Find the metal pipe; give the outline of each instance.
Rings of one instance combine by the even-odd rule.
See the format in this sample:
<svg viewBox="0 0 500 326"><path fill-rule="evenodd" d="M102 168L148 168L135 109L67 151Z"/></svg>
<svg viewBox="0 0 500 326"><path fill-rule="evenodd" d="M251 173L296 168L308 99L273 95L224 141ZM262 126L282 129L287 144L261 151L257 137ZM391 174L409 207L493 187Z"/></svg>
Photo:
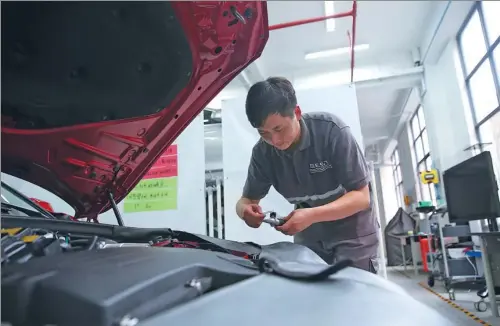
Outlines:
<svg viewBox="0 0 500 326"><path fill-rule="evenodd" d="M113 193L112 192L108 190L108 197L110 201L115 217L119 226L124 226L124 223L120 212L114 199Z"/></svg>
<svg viewBox="0 0 500 326"><path fill-rule="evenodd" d="M355 59L354 50L356 39L356 30L357 10L357 1L355 0L353 2L353 6L351 11L352 13L352 28L351 49L351 83L353 83L354 75Z"/></svg>
<svg viewBox="0 0 500 326"><path fill-rule="evenodd" d="M380 210L378 199L376 178L375 173L373 162L369 162L369 170L372 182L371 183L372 190L371 199L373 202L373 211L376 217L378 223L380 227L378 228L377 235L379 239L380 243L379 242L378 265L379 265L378 274L387 279L387 264L385 252L385 237L382 231L382 226ZM385 221L385 215L384 218Z"/></svg>
<svg viewBox="0 0 500 326"><path fill-rule="evenodd" d="M214 237L214 211L213 194L214 188L210 186L206 188L206 189L208 196L208 234L206 234L210 237Z"/></svg>
<svg viewBox="0 0 500 326"><path fill-rule="evenodd" d="M217 223L216 228L217 226L217 237L221 239L222 239L222 230L223 226L222 221L222 195L221 178L217 178L216 181L216 196L217 220L216 218Z"/></svg>
<svg viewBox="0 0 500 326"><path fill-rule="evenodd" d="M273 25L269 26L269 31L281 29L291 27L317 22L324 21L328 19L332 19L348 17L353 15L353 11L351 10L352 11L325 16L306 19L299 20L283 23Z"/></svg>
<svg viewBox="0 0 500 326"><path fill-rule="evenodd" d="M350 52L351 60L351 83L355 82L354 81L354 74L355 60L354 49L356 37L356 27L357 5L357 1L353 0L353 5L351 10L347 12L312 18L299 20L283 23L273 25L269 26L269 31L275 30L297 26L307 24L323 21L330 19L334 19L347 17L352 16L352 36L350 39L351 54Z"/></svg>

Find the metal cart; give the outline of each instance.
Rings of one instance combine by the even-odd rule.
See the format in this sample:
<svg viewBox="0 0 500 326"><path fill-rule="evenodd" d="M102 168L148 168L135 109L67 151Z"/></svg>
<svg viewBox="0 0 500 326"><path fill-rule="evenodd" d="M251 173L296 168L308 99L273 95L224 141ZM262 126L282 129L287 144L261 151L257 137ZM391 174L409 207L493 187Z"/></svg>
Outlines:
<svg viewBox="0 0 500 326"><path fill-rule="evenodd" d="M439 242L439 248L431 255L433 259L431 263L432 267L427 284L432 287L437 279L442 281L447 292L450 300L455 300L455 289L479 290L484 286L485 282L483 277L478 271L475 259L473 256L464 255L463 257L455 258L451 256L449 251L453 249L446 246L445 238L450 237L464 237L471 236L469 226L459 226L443 225L443 221L446 211L443 211L434 213L435 221L431 228L432 232L435 236L436 242ZM462 247L457 248L465 251L467 243L462 243Z"/></svg>

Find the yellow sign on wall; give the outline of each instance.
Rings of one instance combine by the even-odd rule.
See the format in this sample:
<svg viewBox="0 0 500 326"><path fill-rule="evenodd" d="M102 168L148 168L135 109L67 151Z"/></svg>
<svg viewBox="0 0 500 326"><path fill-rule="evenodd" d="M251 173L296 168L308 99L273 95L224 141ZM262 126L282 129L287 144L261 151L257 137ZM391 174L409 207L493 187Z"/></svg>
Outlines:
<svg viewBox="0 0 500 326"><path fill-rule="evenodd" d="M429 170L420 172L420 179L423 184L437 184L439 181L439 177L438 172L436 169L433 169Z"/></svg>

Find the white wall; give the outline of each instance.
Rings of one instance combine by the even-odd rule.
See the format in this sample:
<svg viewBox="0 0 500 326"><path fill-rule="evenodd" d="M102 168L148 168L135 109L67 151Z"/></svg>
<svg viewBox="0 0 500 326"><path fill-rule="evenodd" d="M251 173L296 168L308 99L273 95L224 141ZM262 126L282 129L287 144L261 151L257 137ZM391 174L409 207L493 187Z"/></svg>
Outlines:
<svg viewBox="0 0 500 326"><path fill-rule="evenodd" d="M471 110L467 98L464 81L455 40L451 40L446 47L436 65L429 65L426 77L427 91L423 100L423 105L426 122L429 127L429 143L432 157L436 168L440 170L441 174L447 169L473 156L473 151L463 150L476 142L471 119ZM472 232L481 232L481 221L473 221L469 223ZM445 200L444 188L440 187L441 197ZM480 243L477 237L472 237L476 246Z"/></svg>
<svg viewBox="0 0 500 326"><path fill-rule="evenodd" d="M218 170L222 169L222 124L208 124L204 125L205 149L205 169L209 171Z"/></svg>
<svg viewBox="0 0 500 326"><path fill-rule="evenodd" d="M470 115L470 111L465 98L465 90L463 87L463 77L457 75L461 73L459 60L457 50L457 45L455 40L451 40L446 47L439 60L435 65L426 65L425 70L425 80L427 87L427 91L423 99L423 106L424 114L428 128L429 144L432 155L434 165L439 169L443 171L464 160L471 157L471 151L463 151L471 145L471 136L469 132L469 125L467 121Z"/></svg>
<svg viewBox="0 0 500 326"><path fill-rule="evenodd" d="M265 244L280 241L292 241L292 238L281 234L266 224L257 230L247 227L242 220L237 217L235 210L236 201L240 198L246 177L252 149L259 138L258 133L251 126L247 120L245 112L245 97L240 97L234 99L223 101L222 106L223 152L224 174L225 178L224 185L226 237L228 239L243 241L253 241L257 243ZM363 144L355 87L347 85L335 87L297 91L298 102L303 112L325 111L334 113L344 120L351 128L352 132L363 149ZM293 206L283 199L272 187L270 193L260 202L263 210L273 210L282 215L286 216L293 210Z"/></svg>
<svg viewBox="0 0 500 326"><path fill-rule="evenodd" d="M474 1L442 1L429 18L428 26L420 45L421 56L424 61L424 86L426 91L420 99L420 90L413 89L412 97L409 109L416 110L418 104L422 104L428 131L429 144L434 167L442 172L446 169L469 157L471 153L462 150L471 144L470 126L467 121L469 112L468 103L465 97L464 86L457 54L456 36ZM407 139L408 131L403 131L398 140L405 190L416 195L415 189L418 181L415 177L416 170L409 151L411 147ZM413 173L411 177L405 170Z"/></svg>
<svg viewBox="0 0 500 326"><path fill-rule="evenodd" d="M123 213L123 200L118 205L125 225L141 227L165 227L203 234L206 234L205 200L205 192L204 139L203 116L199 115L176 140L178 151L178 172L177 209L173 210L149 212L129 213ZM34 197L51 203L55 211L73 214L74 210L60 199L42 188L2 173L2 181L6 182L30 197ZM99 221L103 223L117 224L112 209L99 216Z"/></svg>
<svg viewBox="0 0 500 326"><path fill-rule="evenodd" d="M451 39L435 63L425 65L425 79L426 91L423 96L411 104L415 111L421 102L425 118L430 150L434 168L438 169L440 173L472 156L471 151L463 151L473 143L473 137L471 133L470 118L470 111L467 101L457 50L456 40ZM418 200L416 190L420 182L417 174L410 129L408 125L403 130L398 139L398 151L401 164L405 193L413 197L414 201ZM440 195L444 199L443 187L440 187ZM418 92L415 88L414 93Z"/></svg>

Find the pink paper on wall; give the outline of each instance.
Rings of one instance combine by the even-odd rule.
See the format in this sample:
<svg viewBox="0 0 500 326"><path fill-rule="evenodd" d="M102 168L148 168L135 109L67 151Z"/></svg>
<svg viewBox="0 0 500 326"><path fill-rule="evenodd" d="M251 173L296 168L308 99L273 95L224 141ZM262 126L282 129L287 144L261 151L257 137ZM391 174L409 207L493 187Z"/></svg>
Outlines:
<svg viewBox="0 0 500 326"><path fill-rule="evenodd" d="M146 174L143 178L144 179L162 178L169 177L174 177L178 176L178 166L177 145L170 145L167 149Z"/></svg>

